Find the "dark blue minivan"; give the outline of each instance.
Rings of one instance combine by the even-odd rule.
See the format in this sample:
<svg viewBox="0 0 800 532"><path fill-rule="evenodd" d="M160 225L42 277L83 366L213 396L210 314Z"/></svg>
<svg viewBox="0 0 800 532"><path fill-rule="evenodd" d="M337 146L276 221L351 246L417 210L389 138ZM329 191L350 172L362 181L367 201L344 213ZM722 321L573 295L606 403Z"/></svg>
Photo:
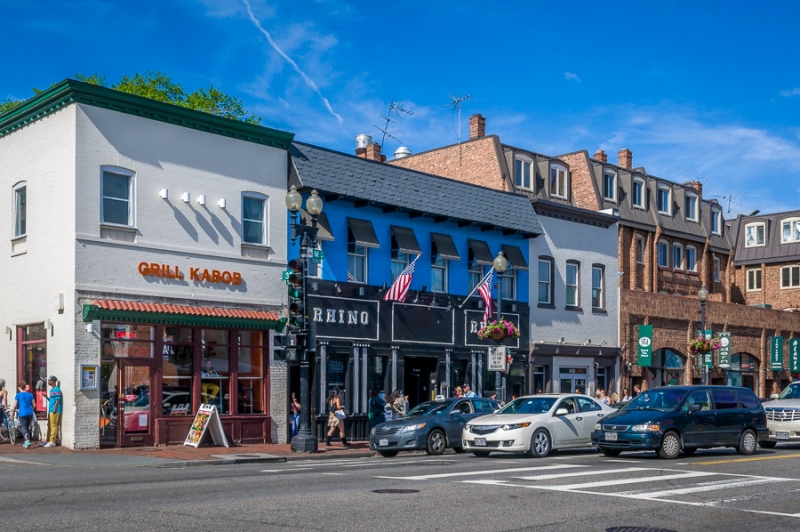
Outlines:
<svg viewBox="0 0 800 532"><path fill-rule="evenodd" d="M660 457L673 460L683 451L687 456L699 449L717 447L733 447L741 454L749 455L755 452L758 441L767 439L769 434L764 408L752 391L746 388L722 386L672 386L657 388L643 392L619 410L595 425L592 435L592 444L606 456L618 456L622 451L635 450L655 450Z"/></svg>

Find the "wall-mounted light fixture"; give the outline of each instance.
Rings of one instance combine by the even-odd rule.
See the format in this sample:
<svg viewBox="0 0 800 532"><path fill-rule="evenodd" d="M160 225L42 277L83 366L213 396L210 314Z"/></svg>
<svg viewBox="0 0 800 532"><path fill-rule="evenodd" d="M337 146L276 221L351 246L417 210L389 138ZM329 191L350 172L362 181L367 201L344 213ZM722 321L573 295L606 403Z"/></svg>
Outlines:
<svg viewBox="0 0 800 532"><path fill-rule="evenodd" d="M189 192L185 192L181 194L181 200L185 203L190 203L190 194Z"/></svg>
<svg viewBox="0 0 800 532"><path fill-rule="evenodd" d="M13 330L12 327L8 326L6 326L5 329L6 334L9 336L9 340L13 339L12 338L12 334Z"/></svg>
<svg viewBox="0 0 800 532"><path fill-rule="evenodd" d="M337 283L334 284L334 288L336 292L336 293L340 295L342 292L342 290L339 284Z"/></svg>
<svg viewBox="0 0 800 532"><path fill-rule="evenodd" d="M91 333L95 332L94 331L93 323L87 323L85 327L86 332Z"/></svg>
<svg viewBox="0 0 800 532"><path fill-rule="evenodd" d="M202 206L206 205L206 196L204 195L198 195L197 199L197 203Z"/></svg>
<svg viewBox="0 0 800 532"><path fill-rule="evenodd" d="M44 323L44 329L52 333L53 325L51 321L49 320L45 320Z"/></svg>
<svg viewBox="0 0 800 532"><path fill-rule="evenodd" d="M161 188L159 192L159 197L162 199L167 200L169 197L169 192L167 188Z"/></svg>
<svg viewBox="0 0 800 532"><path fill-rule="evenodd" d="M219 208L224 209L226 208L226 199L224 198L222 198L218 200L217 205Z"/></svg>

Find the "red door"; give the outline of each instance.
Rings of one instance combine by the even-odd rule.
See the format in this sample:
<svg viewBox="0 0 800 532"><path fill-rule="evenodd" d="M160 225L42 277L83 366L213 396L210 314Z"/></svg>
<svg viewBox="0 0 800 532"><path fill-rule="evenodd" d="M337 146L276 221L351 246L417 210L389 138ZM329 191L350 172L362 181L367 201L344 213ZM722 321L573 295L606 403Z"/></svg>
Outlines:
<svg viewBox="0 0 800 532"><path fill-rule="evenodd" d="M154 368L151 360L131 359L120 359L119 375L118 420L118 445L123 446L133 446L154 445L154 404L152 390L154 390Z"/></svg>

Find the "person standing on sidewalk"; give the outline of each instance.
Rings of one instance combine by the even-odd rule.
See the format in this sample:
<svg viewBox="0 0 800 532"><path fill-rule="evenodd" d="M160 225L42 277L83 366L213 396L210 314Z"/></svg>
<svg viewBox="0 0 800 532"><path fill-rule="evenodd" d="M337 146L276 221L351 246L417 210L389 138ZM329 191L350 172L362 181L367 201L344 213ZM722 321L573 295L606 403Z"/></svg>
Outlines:
<svg viewBox="0 0 800 532"><path fill-rule="evenodd" d="M57 439L63 404L63 397L56 377L52 375L48 377L48 384L51 388L49 397L48 412L48 423L47 442L42 447L55 447Z"/></svg>
<svg viewBox="0 0 800 532"><path fill-rule="evenodd" d="M328 397L327 402L329 410L328 425L329 429L326 435L326 446L330 446L332 437L337 427L344 447L350 446L345 436L345 429L343 419L340 419L336 414L336 412L343 411L341 403L338 389L334 388Z"/></svg>
<svg viewBox="0 0 800 532"><path fill-rule="evenodd" d="M15 397L15 402L12 410L12 414L17 411L19 420L19 426L24 438L24 442L23 447L27 449L31 443L30 439L31 427L34 417L34 411L35 399L32 393L26 390L27 383L21 380L18 385L18 392Z"/></svg>

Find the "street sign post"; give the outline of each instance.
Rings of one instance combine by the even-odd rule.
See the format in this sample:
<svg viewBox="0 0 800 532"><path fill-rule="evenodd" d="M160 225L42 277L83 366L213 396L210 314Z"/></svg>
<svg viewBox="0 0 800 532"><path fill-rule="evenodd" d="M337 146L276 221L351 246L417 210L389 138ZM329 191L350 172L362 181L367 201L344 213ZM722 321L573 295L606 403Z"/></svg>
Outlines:
<svg viewBox="0 0 800 532"><path fill-rule="evenodd" d="M638 330L639 334L637 360L637 364L641 367L650 367L652 364L652 325L639 325Z"/></svg>

